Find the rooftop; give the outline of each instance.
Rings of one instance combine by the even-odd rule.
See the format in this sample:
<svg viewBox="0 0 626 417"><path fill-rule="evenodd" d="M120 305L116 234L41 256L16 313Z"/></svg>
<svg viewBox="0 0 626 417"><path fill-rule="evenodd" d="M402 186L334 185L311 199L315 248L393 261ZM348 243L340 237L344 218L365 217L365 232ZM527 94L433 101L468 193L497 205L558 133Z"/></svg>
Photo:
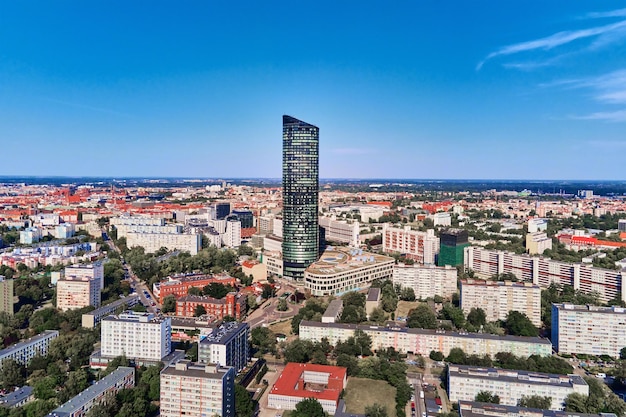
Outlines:
<svg viewBox="0 0 626 417"><path fill-rule="evenodd" d="M167 367L161 371L161 375L170 375L189 378L195 378L222 379L232 367L226 367L215 364L197 364L187 360L181 360Z"/></svg>
<svg viewBox="0 0 626 417"><path fill-rule="evenodd" d="M248 323L242 323L234 321L229 322L225 322L215 329L214 329L212 333L206 336L200 343L223 344L227 342L233 337L238 334L241 330L245 328L249 328Z"/></svg>
<svg viewBox="0 0 626 417"><path fill-rule="evenodd" d="M10 408L20 403L31 396L33 392L33 388L29 386L24 386L0 398L0 406Z"/></svg>
<svg viewBox="0 0 626 417"><path fill-rule="evenodd" d="M626 308L618 306L611 306L607 307L588 305L576 305L564 303L562 304L553 304L553 307L559 310L575 311L582 312L596 313L617 314L626 314Z"/></svg>
<svg viewBox="0 0 626 417"><path fill-rule="evenodd" d="M330 318L335 318L340 314L343 309L343 301L340 299L333 299L329 304L323 315L323 317Z"/></svg>
<svg viewBox="0 0 626 417"><path fill-rule="evenodd" d="M171 322L169 317L160 317L148 312L142 312L126 311L118 315L111 315L106 317L102 320L103 322L110 321L134 322L139 323L148 323L159 324L165 321L169 321Z"/></svg>
<svg viewBox="0 0 626 417"><path fill-rule="evenodd" d="M16 351L18 351L31 344L45 339L58 337L60 331L54 330L47 330L24 341L18 343L14 345L8 347L0 351L0 358L7 356L11 354Z"/></svg>
<svg viewBox="0 0 626 417"><path fill-rule="evenodd" d="M462 365L450 365L448 369L448 375L465 378L487 379L491 380L506 381L517 383L543 385L563 386L570 387L576 385L588 385L581 376L572 374L568 375L551 374L518 370L514 370L497 368L486 368Z"/></svg>
<svg viewBox="0 0 626 417"><path fill-rule="evenodd" d="M311 364L291 363L287 363L284 369L272 388L269 394L308 398L312 398L338 401L340 395L344 388L344 383L347 376L347 369L342 367ZM323 390L308 390L303 385L307 382L305 373L307 372L328 374L328 381Z"/></svg>
<svg viewBox="0 0 626 417"><path fill-rule="evenodd" d="M615 414L606 413L596 414L586 414L575 412L549 410L541 409L527 408L497 404L473 402L469 401L459 401L459 405L460 417L477 417L481 416L496 417L601 417L616 417Z"/></svg>
<svg viewBox="0 0 626 417"><path fill-rule="evenodd" d="M329 248L320 256L319 260L310 265L305 271L313 274L333 274L373 266L384 263L395 263L394 258L377 254L364 252L360 249L338 248Z"/></svg>
<svg viewBox="0 0 626 417"><path fill-rule="evenodd" d="M473 286L494 286L524 288L541 289L538 285L531 282L525 282L503 281L483 280L469 279L461 280L461 285L464 286L472 285Z"/></svg>

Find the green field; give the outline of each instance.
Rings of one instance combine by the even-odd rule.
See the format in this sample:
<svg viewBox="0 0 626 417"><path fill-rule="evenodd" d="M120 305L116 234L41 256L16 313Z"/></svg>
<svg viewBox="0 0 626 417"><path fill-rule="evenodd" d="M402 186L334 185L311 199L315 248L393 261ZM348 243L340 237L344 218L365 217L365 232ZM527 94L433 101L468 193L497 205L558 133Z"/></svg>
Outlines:
<svg viewBox="0 0 626 417"><path fill-rule="evenodd" d="M381 404L387 408L387 415L390 417L395 417L396 413L395 409L396 405L395 401L396 389L384 381L361 378L349 377L344 398L346 405L346 412L356 414L364 414L366 406L372 405L375 403Z"/></svg>

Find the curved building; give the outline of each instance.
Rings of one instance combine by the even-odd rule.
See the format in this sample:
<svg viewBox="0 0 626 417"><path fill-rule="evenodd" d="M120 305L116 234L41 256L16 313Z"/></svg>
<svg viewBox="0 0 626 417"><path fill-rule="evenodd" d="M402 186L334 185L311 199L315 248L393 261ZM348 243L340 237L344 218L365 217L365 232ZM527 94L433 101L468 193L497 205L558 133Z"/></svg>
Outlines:
<svg viewBox="0 0 626 417"><path fill-rule="evenodd" d="M319 131L317 127L284 114L283 119L283 241L282 245L283 255L283 275L294 280L303 280L305 269L318 258L319 246L318 202L319 184Z"/></svg>

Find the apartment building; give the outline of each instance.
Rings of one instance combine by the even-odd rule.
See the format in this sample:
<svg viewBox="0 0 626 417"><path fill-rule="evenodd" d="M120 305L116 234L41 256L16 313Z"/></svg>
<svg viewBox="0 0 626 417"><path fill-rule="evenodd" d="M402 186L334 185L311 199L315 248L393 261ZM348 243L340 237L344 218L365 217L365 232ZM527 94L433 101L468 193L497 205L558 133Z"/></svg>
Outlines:
<svg viewBox="0 0 626 417"><path fill-rule="evenodd" d="M104 289L104 267L101 261L99 261L89 264L79 264L67 266L64 270L65 279L74 279L81 280L86 278L87 279L97 282L99 289Z"/></svg>
<svg viewBox="0 0 626 417"><path fill-rule="evenodd" d="M5 312L12 316L14 313L14 279L6 279L4 276L0 275L0 312Z"/></svg>
<svg viewBox="0 0 626 417"><path fill-rule="evenodd" d="M73 309L77 309L89 306L99 307L101 303L101 289L98 282L85 277L81 278L73 277L65 277L57 281L57 308L63 311Z"/></svg>
<svg viewBox="0 0 626 417"><path fill-rule="evenodd" d="M536 254L542 254L546 250L552 249L552 239L544 232L536 232L532 233L527 233L526 238L526 248L529 254L533 255Z"/></svg>
<svg viewBox="0 0 626 417"><path fill-rule="evenodd" d="M135 369L131 367L119 367L108 375L94 383L86 389L71 399L48 414L48 417L83 417L96 405L101 404L107 401L118 392L123 389L132 389L135 385Z"/></svg>
<svg viewBox="0 0 626 417"><path fill-rule="evenodd" d="M250 356L249 345L248 341L250 334L250 328L248 324L234 321L232 322L225 322L213 330L213 332L200 340L198 347L198 361L204 364L213 363L234 368L236 374L246 367Z"/></svg>
<svg viewBox="0 0 626 417"><path fill-rule="evenodd" d="M599 296L600 301L605 302L617 298L626 301L626 287L622 284L626 276L626 272L622 271L598 268L580 263L569 263L541 257L532 257L528 255L519 255L514 253L494 250L489 250L472 246L465 249L465 268L471 269L480 277L488 278L495 274L512 273L520 280L534 283L542 288L546 288L552 283L571 286L586 293L597 292Z"/></svg>
<svg viewBox="0 0 626 417"><path fill-rule="evenodd" d="M384 224L382 234L383 252L393 252L403 254L409 259L411 259L421 264L435 264L436 258L439 252L440 240L435 234L434 230L430 229L425 232L411 230L411 226L405 226L401 228L395 227L388 224Z"/></svg>
<svg viewBox="0 0 626 417"><path fill-rule="evenodd" d="M110 303L88 313L83 314L81 318L82 320L82 327L91 329L98 325L103 318L109 315L132 307L139 302L139 298L137 294L133 294Z"/></svg>
<svg viewBox="0 0 626 417"><path fill-rule="evenodd" d="M347 221L339 220L329 217L320 217L319 224L325 231L325 237L326 241L346 244L352 247L359 247L359 239L360 225L358 221L354 221L349 224Z"/></svg>
<svg viewBox="0 0 626 417"><path fill-rule="evenodd" d="M508 352L517 356L526 357L533 355L548 356L552 354L552 346L549 340L536 337L502 336L480 333L454 332L450 331L396 327L333 323L325 323L309 321L301 321L298 334L301 339L319 342L326 337L331 345L335 345L339 341L344 341L353 335L357 329L363 331L372 338L372 349L377 350L392 347L398 352L420 354L426 356L432 351L442 352L446 357L452 348L461 348L466 354L487 355L492 356L499 352Z"/></svg>
<svg viewBox="0 0 626 417"><path fill-rule="evenodd" d="M226 223L226 228L225 232L222 237L222 242L225 247L233 248L240 247L242 240L242 226L240 221L233 219L229 218Z"/></svg>
<svg viewBox="0 0 626 417"><path fill-rule="evenodd" d="M552 314L551 339L555 350L560 353L573 354L607 355L619 359L621 349L626 347L626 309L617 306L607 307L601 307L588 305L552 304Z"/></svg>
<svg viewBox="0 0 626 417"><path fill-rule="evenodd" d="M531 395L546 396L552 398L551 410L564 410L564 399L570 394L575 393L585 396L589 395L589 387L582 377L577 375L562 375L493 368L484 368L449 364L448 369L448 395L451 402L464 401L472 401L480 391L488 391L500 397L500 404L515 406L522 397Z"/></svg>
<svg viewBox="0 0 626 417"><path fill-rule="evenodd" d="M417 299L424 299L431 298L436 295L446 298L451 298L457 291L457 269L451 266L439 267L432 265L421 265L417 264L411 265L399 264L393 266L393 273L392 278L394 285L399 285L403 288L412 288Z"/></svg>
<svg viewBox="0 0 626 417"><path fill-rule="evenodd" d="M160 381L160 416L165 417L203 417L210 416L235 417L235 372L233 368L225 367L215 364L199 365L186 360L178 361L174 366L169 366L161 372Z"/></svg>
<svg viewBox="0 0 626 417"><path fill-rule="evenodd" d="M47 356L50 343L59 336L59 331L55 330L47 330L33 337L1 350L0 351L0 367L3 360L7 359L11 359L20 364L25 365L34 357L38 355Z"/></svg>
<svg viewBox="0 0 626 417"><path fill-rule="evenodd" d="M127 246L131 248L133 247L140 246L144 248L146 253L152 253L157 252L160 248L164 247L171 251L174 250L186 251L195 256L201 248L201 234L165 233L149 233L127 232Z"/></svg>
<svg viewBox="0 0 626 417"><path fill-rule="evenodd" d="M587 414L575 412L575 413L557 410L552 410L534 409L498 404L486 403L482 403L471 401L459 401L459 417L530 417L528 416L538 417L616 417L615 414L608 414L604 413L598 414Z"/></svg>
<svg viewBox="0 0 626 417"><path fill-rule="evenodd" d="M156 362L160 360L171 352L171 319L166 317L159 317L149 313L140 313L128 311L121 314L105 317L101 322L101 357L112 358L123 355L130 359L137 361L149 361Z"/></svg>
<svg viewBox="0 0 626 417"><path fill-rule="evenodd" d="M333 248L329 247L322 255L319 260L311 264L304 272L304 286L315 296L338 295L346 292L366 288L374 279L391 279L393 274L393 266L395 262L393 258L381 255L366 253L359 249Z"/></svg>
<svg viewBox="0 0 626 417"><path fill-rule="evenodd" d="M461 280L460 289L460 305L466 316L472 308L480 308L485 312L487 321L505 320L510 311L517 311L526 315L535 326L541 327L541 290L539 286L528 282L494 281L476 280Z"/></svg>

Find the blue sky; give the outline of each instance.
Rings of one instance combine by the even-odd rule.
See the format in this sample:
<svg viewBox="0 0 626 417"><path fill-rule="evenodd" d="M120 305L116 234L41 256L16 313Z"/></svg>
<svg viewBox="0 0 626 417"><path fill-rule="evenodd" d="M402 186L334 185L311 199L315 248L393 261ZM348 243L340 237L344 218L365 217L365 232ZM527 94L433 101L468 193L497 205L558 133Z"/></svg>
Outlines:
<svg viewBox="0 0 626 417"><path fill-rule="evenodd" d="M380 1L250 2L76 1L0 1L0 150L3 175L243 177L281 177L282 114L289 114L320 127L320 177L330 178L626 179L626 2L606 1Z"/></svg>

